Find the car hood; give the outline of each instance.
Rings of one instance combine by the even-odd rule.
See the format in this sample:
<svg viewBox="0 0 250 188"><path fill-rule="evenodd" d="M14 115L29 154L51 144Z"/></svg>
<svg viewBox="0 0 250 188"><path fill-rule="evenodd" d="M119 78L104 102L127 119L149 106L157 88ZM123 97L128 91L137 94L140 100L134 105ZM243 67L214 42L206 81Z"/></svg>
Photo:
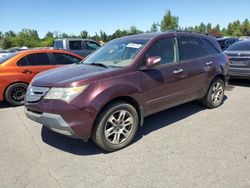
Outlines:
<svg viewBox="0 0 250 188"><path fill-rule="evenodd" d="M114 74L120 72L117 68L107 68L89 65L76 64L74 65L70 65L64 66L46 71L39 74L33 79L31 83L33 86L48 87L67 87L76 86L80 85L87 84L92 81L96 81L96 80L105 78L106 77Z"/></svg>

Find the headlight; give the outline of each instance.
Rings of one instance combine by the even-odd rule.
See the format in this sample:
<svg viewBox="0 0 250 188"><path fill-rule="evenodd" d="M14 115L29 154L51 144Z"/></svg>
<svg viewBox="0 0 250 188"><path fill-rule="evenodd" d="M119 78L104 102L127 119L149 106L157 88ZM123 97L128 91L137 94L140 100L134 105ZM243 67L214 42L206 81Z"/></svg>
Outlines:
<svg viewBox="0 0 250 188"><path fill-rule="evenodd" d="M51 88L45 96L44 99L57 99L65 101L69 103L70 102L81 93L88 87L88 85L84 85L84 86L75 87L63 88Z"/></svg>

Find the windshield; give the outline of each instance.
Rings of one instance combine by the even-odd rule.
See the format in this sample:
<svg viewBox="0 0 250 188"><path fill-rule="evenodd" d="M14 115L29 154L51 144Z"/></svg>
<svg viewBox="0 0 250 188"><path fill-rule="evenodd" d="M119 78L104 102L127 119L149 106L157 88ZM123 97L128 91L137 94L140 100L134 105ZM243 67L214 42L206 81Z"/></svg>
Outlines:
<svg viewBox="0 0 250 188"><path fill-rule="evenodd" d="M102 64L106 67L124 67L130 65L133 59L148 41L148 39L128 39L124 38L126 39L120 39L114 40L108 43L92 54L86 59L81 63L86 64L98 65Z"/></svg>
<svg viewBox="0 0 250 188"><path fill-rule="evenodd" d="M235 43L230 46L225 50L229 51L250 51L250 42L238 42L236 43Z"/></svg>
<svg viewBox="0 0 250 188"><path fill-rule="evenodd" d="M2 58L0 58L0 64L1 64L13 57L18 53L11 53L7 55Z"/></svg>

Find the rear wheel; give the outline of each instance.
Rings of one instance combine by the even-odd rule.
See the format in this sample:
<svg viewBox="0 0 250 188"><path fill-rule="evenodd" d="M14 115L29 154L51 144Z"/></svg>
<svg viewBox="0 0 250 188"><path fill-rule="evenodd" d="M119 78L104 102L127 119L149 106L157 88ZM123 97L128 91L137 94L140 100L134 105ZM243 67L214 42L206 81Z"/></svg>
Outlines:
<svg viewBox="0 0 250 188"><path fill-rule="evenodd" d="M123 102L118 102L111 105L107 108L101 112L97 119L96 124L93 131L92 138L93 140L98 146L107 151L115 151L123 148L129 145L133 139L137 131L138 127L138 116L137 112L133 106L127 103Z"/></svg>
<svg viewBox="0 0 250 188"><path fill-rule="evenodd" d="M24 101L28 85L24 83L16 83L11 85L6 89L5 94L5 98L8 103L13 106L19 106L24 104Z"/></svg>
<svg viewBox="0 0 250 188"><path fill-rule="evenodd" d="M219 78L216 78L211 85L208 91L208 92L205 97L201 101L204 106L210 108L215 108L221 105L223 101L224 95L225 85L223 81Z"/></svg>

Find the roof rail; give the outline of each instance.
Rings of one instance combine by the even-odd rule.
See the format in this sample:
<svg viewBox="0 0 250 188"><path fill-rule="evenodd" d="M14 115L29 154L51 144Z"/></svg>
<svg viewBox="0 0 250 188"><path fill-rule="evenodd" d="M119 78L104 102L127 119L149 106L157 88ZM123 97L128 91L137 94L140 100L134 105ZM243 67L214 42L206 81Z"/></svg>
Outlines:
<svg viewBox="0 0 250 188"><path fill-rule="evenodd" d="M212 35L211 34L206 32L207 33L202 32L198 32L190 30L184 30L172 29L167 31L168 32L179 32L190 33L201 34L205 35L214 36Z"/></svg>

